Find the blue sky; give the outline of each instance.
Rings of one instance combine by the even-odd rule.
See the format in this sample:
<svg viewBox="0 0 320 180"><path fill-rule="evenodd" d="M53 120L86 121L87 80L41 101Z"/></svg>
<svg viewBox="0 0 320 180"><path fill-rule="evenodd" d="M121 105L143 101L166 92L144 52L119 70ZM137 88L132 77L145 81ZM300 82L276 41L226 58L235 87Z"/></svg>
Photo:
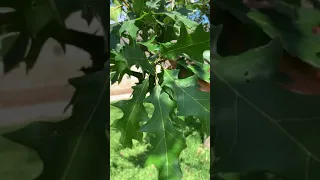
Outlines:
<svg viewBox="0 0 320 180"><path fill-rule="evenodd" d="M125 20L125 16L123 15L121 15L118 19L119 23L120 22ZM209 21L208 17L204 17L204 20L201 22L205 23L209 23ZM111 20L110 19L110 24L114 24L116 22ZM194 0L194 2L197 2L199 0ZM199 15L199 12L197 12L196 15ZM110 3L110 6L112 6L112 3ZM125 6L124 8L126 8Z"/></svg>

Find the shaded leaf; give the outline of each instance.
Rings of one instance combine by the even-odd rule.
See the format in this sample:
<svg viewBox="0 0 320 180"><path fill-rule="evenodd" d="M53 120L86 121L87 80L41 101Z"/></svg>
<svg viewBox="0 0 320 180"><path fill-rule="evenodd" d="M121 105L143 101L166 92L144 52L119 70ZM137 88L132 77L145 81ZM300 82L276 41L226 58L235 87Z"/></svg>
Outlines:
<svg viewBox="0 0 320 180"><path fill-rule="evenodd" d="M317 45L320 44L320 37L316 35L312 34L312 27L318 24L320 20L319 18L317 18L317 22L314 17L320 17L320 12L315 11L311 11L312 13L308 12L309 17L305 15L306 11L300 10L298 15L299 19L293 19L290 21L295 21L297 22L292 22L291 29L283 28L276 28L280 26L280 23L282 27L284 22L278 17L276 18L269 15L268 16L254 12L249 12L248 16L261 26L268 35L272 37L280 36L284 47L291 55L296 56L300 58L304 61L316 67L320 67L320 58L316 54L320 52L320 47ZM313 23L310 23L310 19L313 19ZM299 15L304 13L304 16ZM280 21L276 21L277 18Z"/></svg>
<svg viewBox="0 0 320 180"><path fill-rule="evenodd" d="M168 12L164 13L166 15L176 22L176 26L177 24L180 28L183 25L188 28L192 29L192 30L196 29L199 24L196 22L189 19L185 16L179 13L180 12L173 11L172 12Z"/></svg>
<svg viewBox="0 0 320 180"><path fill-rule="evenodd" d="M54 10L49 0L44 0L46 1L40 0L33 0L29 5L26 10L25 13L25 17L26 23L29 33L33 36L34 36L40 32L51 20L57 19L58 18L54 16L57 15L53 12ZM40 17L39 19L39 15L41 15Z"/></svg>
<svg viewBox="0 0 320 180"><path fill-rule="evenodd" d="M304 8L298 8L279 3L278 3L271 9L267 9L260 12L256 11L246 12L248 10L242 9L237 12L242 19L243 22L248 23L251 20L260 26L266 34L267 34L272 38L280 37L284 48L294 57L298 57L304 61L316 67L320 67L320 59L317 55L320 51L318 44L320 44L320 37L312 33L312 28L318 25L320 18L320 11ZM243 19L244 17L249 18L246 22Z"/></svg>
<svg viewBox="0 0 320 180"><path fill-rule="evenodd" d="M133 0L132 3L132 7L135 14L137 18L141 16L145 5L145 0Z"/></svg>
<svg viewBox="0 0 320 180"><path fill-rule="evenodd" d="M5 37L1 40L1 44L0 48L1 46L0 52L0 56L2 56L2 57L9 51L11 47L17 39L19 36L18 32L17 34L12 35Z"/></svg>
<svg viewBox="0 0 320 180"><path fill-rule="evenodd" d="M41 51L43 46L48 38L49 37L39 37L39 35L36 39L32 39L31 42L31 46L28 53L26 57L25 56L26 68L27 72L32 69Z"/></svg>
<svg viewBox="0 0 320 180"><path fill-rule="evenodd" d="M90 6L86 5L85 4L82 10L81 17L86 20L88 26L90 25L95 15L94 9ZM112 16L110 11L110 19L112 19Z"/></svg>
<svg viewBox="0 0 320 180"><path fill-rule="evenodd" d="M130 68L134 65L140 66L144 72L145 71L147 70L150 73L154 75L155 71L152 65L151 65L146 57L139 47L132 47L128 45L127 45L124 51L119 53L117 53L117 55L115 58L116 61L121 61L126 63L128 68Z"/></svg>
<svg viewBox="0 0 320 180"><path fill-rule="evenodd" d="M291 92L283 89L279 86L275 78L282 50L280 40L276 39L266 46L254 49L236 56L227 57L222 60L212 68L214 78L210 81L213 85L212 95L216 99L212 102L214 123L216 127L217 135L215 138L215 152L216 160L214 164L214 172L246 172L265 171L275 173L291 180L299 180L303 179L316 180L320 178L320 174L318 170L320 167L319 155L320 157L320 148L317 137L320 135L318 130L320 127L319 108L320 96L308 96Z"/></svg>
<svg viewBox="0 0 320 180"><path fill-rule="evenodd" d="M177 62L185 68L190 70L199 78L203 80L208 83L210 83L210 65L208 64L202 64L197 62L193 63L189 63L189 64L184 60L180 60Z"/></svg>
<svg viewBox="0 0 320 180"><path fill-rule="evenodd" d="M9 72L15 68L22 62L23 62L27 48L29 42L29 38L27 34L21 32L13 44L3 58L4 68L4 73L8 73Z"/></svg>
<svg viewBox="0 0 320 180"><path fill-rule="evenodd" d="M138 42L138 44L141 44L147 47L149 51L153 52L158 50L159 48L159 46L158 45L153 43L155 40L156 36L153 36L153 37L148 40L149 41L143 42Z"/></svg>
<svg viewBox="0 0 320 180"><path fill-rule="evenodd" d="M180 8L176 11L178 12L182 15L187 16L191 13L192 13L192 11L183 6L183 7Z"/></svg>
<svg viewBox="0 0 320 180"><path fill-rule="evenodd" d="M43 167L43 164L37 153L33 150L25 147L21 145L10 141L0 136L0 160L1 158L0 165L1 169L0 170L0 175L1 179L10 180L24 179L25 180L33 180L39 176Z"/></svg>
<svg viewBox="0 0 320 180"><path fill-rule="evenodd" d="M92 179L104 179L109 177L109 172L107 171L109 164L109 160L108 156L109 152L108 141L106 137L106 128L108 123L109 111L109 75L107 71L99 71L99 72L70 80L71 84L76 87L76 92L72 102L73 106L72 116L65 120L57 122L36 122L16 131L4 134L3 137L31 148L37 151L44 164L44 168L40 176L35 180L46 180L69 179L85 180Z"/></svg>
<svg viewBox="0 0 320 180"><path fill-rule="evenodd" d="M110 37L109 35L110 41L109 39L110 43L109 41L110 46L110 50L115 49L116 49L118 43L119 45L120 41L120 38L118 34L116 32L118 31L119 33L120 25L118 24L114 24L110 25Z"/></svg>
<svg viewBox="0 0 320 180"><path fill-rule="evenodd" d="M211 24L210 25L210 51L212 56L210 57L217 59L215 58L220 56L219 55L217 51L217 44L218 38L222 30L222 25L216 26L215 26ZM211 62L210 59L209 62Z"/></svg>

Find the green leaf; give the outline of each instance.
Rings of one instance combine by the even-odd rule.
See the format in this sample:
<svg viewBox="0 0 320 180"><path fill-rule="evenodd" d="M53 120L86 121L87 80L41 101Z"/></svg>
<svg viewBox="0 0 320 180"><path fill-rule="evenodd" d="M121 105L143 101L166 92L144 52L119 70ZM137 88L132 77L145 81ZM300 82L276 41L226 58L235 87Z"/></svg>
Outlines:
<svg viewBox="0 0 320 180"><path fill-rule="evenodd" d="M110 49L113 50L111 49L116 49L118 43L119 44L120 42L120 38L118 34L116 32L118 31L119 33L120 28L121 28L119 24L111 24L110 27Z"/></svg>
<svg viewBox="0 0 320 180"><path fill-rule="evenodd" d="M141 16L145 5L145 0L133 0L132 2L132 6L133 10L137 17L137 18Z"/></svg>
<svg viewBox="0 0 320 180"><path fill-rule="evenodd" d="M175 34L175 29L173 25L171 27L171 24L166 24L166 26L162 27L161 31L162 31L159 38L157 38L159 42L168 43L173 40L174 40L178 39L178 37L176 33Z"/></svg>
<svg viewBox="0 0 320 180"><path fill-rule="evenodd" d="M0 55L1 57L5 56L5 54L9 51L11 47L17 39L19 36L19 34L16 34L12 35L5 37L1 40L1 44Z"/></svg>
<svg viewBox="0 0 320 180"><path fill-rule="evenodd" d="M178 25L180 28L182 25L182 24L186 26L188 28L192 29L192 30L196 29L199 24L198 23L187 18L187 17L183 15L178 12L174 11L170 12L163 13L168 16L177 23L175 24Z"/></svg>
<svg viewBox="0 0 320 180"><path fill-rule="evenodd" d="M310 96L292 92L281 88L275 78L282 53L281 43L279 39L275 39L266 46L254 49L236 56L227 57L223 59L211 69L214 77L211 81L214 88L211 91L211 96L215 98L212 102L214 125L215 123L217 134L215 138L215 152L216 160L214 164L214 172L248 172L265 171L275 173L282 175L285 179L296 180L306 179L313 180L318 180L320 177L320 172L316 169L320 169L320 147L318 143L320 114L318 105L320 101L320 95Z"/></svg>
<svg viewBox="0 0 320 180"><path fill-rule="evenodd" d="M181 132L177 131L170 119L170 115L175 107L175 103L169 98L169 95L161 91L160 85L156 85L153 91L147 99L147 101L153 104L154 108L154 112L150 120L146 124L142 126L141 131L150 133L155 135L155 138L151 140L152 147L151 152L146 162L146 165L154 164L159 170L159 175L158 179L161 180L169 179L172 180L180 180L182 177L182 172L179 163L179 157L182 150L186 148L186 144L184 136Z"/></svg>
<svg viewBox="0 0 320 180"><path fill-rule="evenodd" d="M158 10L161 4L161 0L150 0L146 2L146 6L151 10Z"/></svg>
<svg viewBox="0 0 320 180"><path fill-rule="evenodd" d="M50 21L59 19L60 18L55 16L58 15L54 12L55 8L50 2L50 0L44 0L46 1L40 0L33 0L27 8L25 12L25 16L24 17L26 21L26 26L28 29L29 33L33 36L34 36L40 32Z"/></svg>
<svg viewBox="0 0 320 180"><path fill-rule="evenodd" d="M207 50L203 52L203 58L205 61L210 62L210 50Z"/></svg>
<svg viewBox="0 0 320 180"><path fill-rule="evenodd" d="M288 11L292 14L297 13L296 17L289 17L291 16L273 12L273 13L264 14L257 12L250 12L247 14L249 18L256 22L271 38L280 37L284 47L292 56L299 57L304 61L316 67L320 67L320 57L316 55L320 52L320 36L312 33L312 28L318 25L320 21L320 12L316 10L302 9Z"/></svg>
<svg viewBox="0 0 320 180"><path fill-rule="evenodd" d="M155 71L153 67L149 62L145 55L141 50L139 47L132 47L128 45L124 48L126 49L122 52L116 54L118 55L115 58L116 61L121 61L126 62L128 68L130 68L134 65L136 65L141 67L143 71L147 71L146 70L150 73L154 75L155 73Z"/></svg>
<svg viewBox="0 0 320 180"><path fill-rule="evenodd" d="M203 62L203 52L209 49L210 49L210 36L209 32L205 32L202 26L200 24L193 33L189 34L187 32L186 28L183 26L181 26L180 34L179 38L175 44L169 47L163 46L161 47L160 52L162 53L162 57L163 57L174 60L176 59L183 54L187 54L191 59L192 60L200 62Z"/></svg>
<svg viewBox="0 0 320 180"><path fill-rule="evenodd" d="M187 16L191 13L193 12L189 9L188 9L184 6L180 8L176 11L179 12L181 15L186 16Z"/></svg>
<svg viewBox="0 0 320 180"><path fill-rule="evenodd" d="M164 70L164 76L163 85L171 88L174 92L176 101L177 101L178 116L195 116L199 118L202 126L203 131L208 135L210 134L210 94L199 90L197 84L198 77L196 75L183 79L178 79L179 70Z"/></svg>
<svg viewBox="0 0 320 180"><path fill-rule="evenodd" d="M111 77L110 75L111 83L112 84L113 84L118 81L118 83L122 83L121 82L125 74L126 70L128 70L129 67L128 67L126 62L120 61L116 61L115 58L117 55L117 53L113 51L111 51L110 56L110 62L109 62L111 66L110 68L110 72L114 72L113 76Z"/></svg>
<svg viewBox="0 0 320 180"><path fill-rule="evenodd" d="M25 56L26 67L26 71L28 72L32 69L36 62L38 58L42 48L48 39L50 37L46 36L42 36L40 35L36 38L31 40L31 45L26 57Z"/></svg>
<svg viewBox="0 0 320 180"><path fill-rule="evenodd" d="M122 11L122 6L120 5L111 5L110 8L110 20L112 20L116 22L118 22L118 18L119 18Z"/></svg>
<svg viewBox="0 0 320 180"><path fill-rule="evenodd" d="M121 34L124 32L128 32L128 33L131 37L134 40L132 41L136 41L137 37L137 33L139 29L135 24L135 20L128 20L130 21L125 21L121 27L119 31L120 35Z"/></svg>
<svg viewBox="0 0 320 180"><path fill-rule="evenodd" d="M186 64L188 63L184 60L180 60L177 62L185 68L190 70L199 78L209 83L210 83L210 74L209 69L210 71L210 65L208 64L204 64L195 62L194 64Z"/></svg>
<svg viewBox="0 0 320 180"><path fill-rule="evenodd" d="M112 105L122 110L124 114L122 118L114 121L114 122L111 127L114 127L121 131L120 143L124 146L125 149L127 147L132 148L133 143L132 142L133 139L135 139L141 142L142 142L143 133L139 131L140 127L139 123L142 122L147 121L149 118L143 103L146 97L149 82L146 80L141 84L133 87L134 91L133 90L132 98L129 100L120 101Z"/></svg>
<svg viewBox="0 0 320 180"><path fill-rule="evenodd" d="M1 159L0 164L1 169L0 170L0 175L1 179L10 180L32 180L37 178L40 174L43 168L43 164L38 154L33 150L25 147L17 143L12 142L0 136L0 145L1 149L0 158Z"/></svg>
<svg viewBox="0 0 320 180"><path fill-rule="evenodd" d="M299 0L280 0L288 4L296 6L301 7L301 2L303 1Z"/></svg>
<svg viewBox="0 0 320 180"><path fill-rule="evenodd" d="M113 77L112 79L111 77L111 83L114 84L117 80L119 84L120 83L121 83L122 80L125 74L125 70L129 69L128 68L127 64L125 63L127 62L117 61L114 63L114 67L112 67L112 70L116 71L115 72L114 76Z"/></svg>
<svg viewBox="0 0 320 180"><path fill-rule="evenodd" d="M109 152L108 141L106 137L106 128L109 124L108 120L110 103L109 105L109 74L107 70L103 70L92 74L77 78L71 79L70 82L76 89L75 95L70 103L73 104L73 109L72 116L68 119L57 122L36 122L16 131L4 134L5 138L31 148L38 152L39 156L43 160L44 168L37 180L75 179L79 180L98 179L106 179L110 176L107 170L110 162L108 156Z"/></svg>
<svg viewBox="0 0 320 180"><path fill-rule="evenodd" d="M138 42L138 44L141 44L147 47L149 51L154 52L154 51L158 51L159 50L159 46L153 43L155 40L156 36L153 36L153 37L148 40L149 41L143 42Z"/></svg>
<svg viewBox="0 0 320 180"><path fill-rule="evenodd" d="M9 72L15 68L22 62L24 61L24 58L27 50L29 39L28 35L24 33L20 33L12 45L4 56L2 60L4 65L4 73L8 73Z"/></svg>
<svg viewBox="0 0 320 180"><path fill-rule="evenodd" d="M84 5L83 9L82 7L81 17L85 20L86 20L88 26L90 26L91 22L92 23L94 16L95 18L95 13L93 8L87 5ZM110 15L110 20L111 18L111 13ZM111 12L111 9L110 10Z"/></svg>
<svg viewBox="0 0 320 180"><path fill-rule="evenodd" d="M210 49L212 56L213 57L210 57L215 59L220 57L218 53L217 52L217 43L218 39L223 27L221 26L223 25L215 26L211 24L210 25ZM209 62L211 62L210 59Z"/></svg>
<svg viewBox="0 0 320 180"><path fill-rule="evenodd" d="M280 37L283 46L285 50L289 52L292 56L297 57L310 64L316 67L320 67L320 57L316 55L320 52L318 44L320 43L320 37L312 33L312 28L319 25L320 18L320 11L308 8L299 8L285 4L282 2L275 1L272 8L261 11L249 11L248 8L238 4L232 4L237 1L227 0L230 2L223 1L225 2L220 1L219 4L223 5L225 9L226 8L244 23L252 23L256 24L262 28L262 30L272 38Z"/></svg>

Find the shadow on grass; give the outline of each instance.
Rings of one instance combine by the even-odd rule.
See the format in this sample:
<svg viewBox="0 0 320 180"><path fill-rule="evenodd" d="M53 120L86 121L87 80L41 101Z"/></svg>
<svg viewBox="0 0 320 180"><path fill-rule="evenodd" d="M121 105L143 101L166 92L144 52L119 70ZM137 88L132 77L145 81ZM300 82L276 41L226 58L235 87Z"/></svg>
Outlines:
<svg viewBox="0 0 320 180"><path fill-rule="evenodd" d="M148 153L147 152L146 150L145 152L138 154L135 156L131 156L127 158L126 159L137 167L144 167L145 162L147 158Z"/></svg>
<svg viewBox="0 0 320 180"><path fill-rule="evenodd" d="M126 159L133 164L138 167L139 167L143 168L147 159L148 155L149 154L150 154L152 149L150 145L148 145L144 151L133 156L127 157ZM144 142L149 141L149 138L151 137L146 136Z"/></svg>

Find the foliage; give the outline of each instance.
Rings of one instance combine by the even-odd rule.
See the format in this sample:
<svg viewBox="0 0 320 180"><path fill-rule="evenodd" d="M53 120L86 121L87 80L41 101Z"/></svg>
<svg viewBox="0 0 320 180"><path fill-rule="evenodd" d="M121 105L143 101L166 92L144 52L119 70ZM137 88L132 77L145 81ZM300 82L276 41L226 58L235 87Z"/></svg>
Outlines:
<svg viewBox="0 0 320 180"><path fill-rule="evenodd" d="M319 159L320 151L318 143L319 133L319 106L320 98L318 89L319 85L319 78L315 75L319 72L320 52L320 37L315 30L319 25L319 10L302 8L300 4L293 1L275 1L271 3L250 1L216 0L211 4L211 15L213 26L211 33L213 44L212 49L214 53L211 58L213 63L211 84L214 87L211 92L214 124L214 147L213 176L218 179L236 179L246 180L253 179L316 180L320 178L320 163ZM277 176L269 177L266 172L270 172Z"/></svg>
<svg viewBox="0 0 320 180"><path fill-rule="evenodd" d="M133 141L133 148L129 148L123 149L119 143L121 132L116 129L110 129L110 136L112 137L110 140L110 179L131 179L150 180L154 180L158 179L157 170L154 166L143 166L148 154L150 147L149 141L149 137L145 134L143 140L144 143L140 143L137 141ZM186 141L188 148L184 150L181 154L180 159L180 163L182 171L184 175L184 179L188 180L203 179L209 179L210 175L208 172L210 167L209 160L210 162L209 149L201 149L201 142L199 133L195 132L191 132L193 133L187 137ZM110 106L110 122L111 124L116 120L122 117L124 113L112 103ZM144 105L149 117L151 116L154 110L153 105L149 103L145 103Z"/></svg>
<svg viewBox="0 0 320 180"><path fill-rule="evenodd" d="M195 121L199 120L201 125L198 131L210 136L210 106L209 102L210 94L201 89L201 82L208 85L210 81L208 49L210 49L210 35L207 28L208 24L200 20L202 15L200 12L209 14L208 3L204 4L185 1L133 0L134 1L114 1L110 8L112 14L117 13L113 7L118 4L122 6L123 21L112 24L110 45L111 49L111 79L112 83L120 82L125 74L138 78L139 82L133 88L132 99L121 101L115 104L123 113L123 117L115 121L112 126L121 132L120 142L123 148L127 147L132 148L134 139L142 143L143 133L151 136L150 140L151 146L145 165L154 165L158 170L158 179L181 179L183 176L180 165L180 154L186 147L186 134L182 131L190 125L184 119L189 116ZM151 117L148 117L144 106L146 102L150 103L155 109ZM187 15L193 9L197 9L197 13ZM135 66L139 70L133 70Z"/></svg>
<svg viewBox="0 0 320 180"><path fill-rule="evenodd" d="M92 63L92 67L80 69L86 74L84 76L73 78L69 80L70 84L74 86L76 91L70 103L73 107L72 116L57 122L35 122L10 128L10 132L1 133L4 138L13 142L16 146L21 148L21 146L36 155L32 155L32 161L38 161L36 168L38 172L32 171L21 179L53 180L62 179L75 179L79 180L98 179L105 179L109 177L109 172L106 170L109 165L108 129L109 109L108 98L109 100L109 90L108 55L107 23L108 17L104 8L107 4L103 1L75 1L43 0L28 0L24 1L12 0L4 0L0 2L0 7L10 9L7 11L1 11L0 16L0 35L4 37L1 41L1 59L4 65L4 72L7 73L14 69L21 63L26 63L27 72L32 69L44 44L49 38L53 38L59 42L65 50L65 45L73 45L86 51L91 55ZM67 17L75 11L82 11L82 17L90 24L93 18L99 19L104 30L106 36L100 36L82 32L66 28L64 22ZM5 173L9 175L6 177L0 177L0 179L4 179L15 178L14 174L20 174L21 169L12 168ZM4 141L2 141L1 148L5 146ZM21 160L18 164L26 163ZM25 161L31 161L26 158Z"/></svg>

